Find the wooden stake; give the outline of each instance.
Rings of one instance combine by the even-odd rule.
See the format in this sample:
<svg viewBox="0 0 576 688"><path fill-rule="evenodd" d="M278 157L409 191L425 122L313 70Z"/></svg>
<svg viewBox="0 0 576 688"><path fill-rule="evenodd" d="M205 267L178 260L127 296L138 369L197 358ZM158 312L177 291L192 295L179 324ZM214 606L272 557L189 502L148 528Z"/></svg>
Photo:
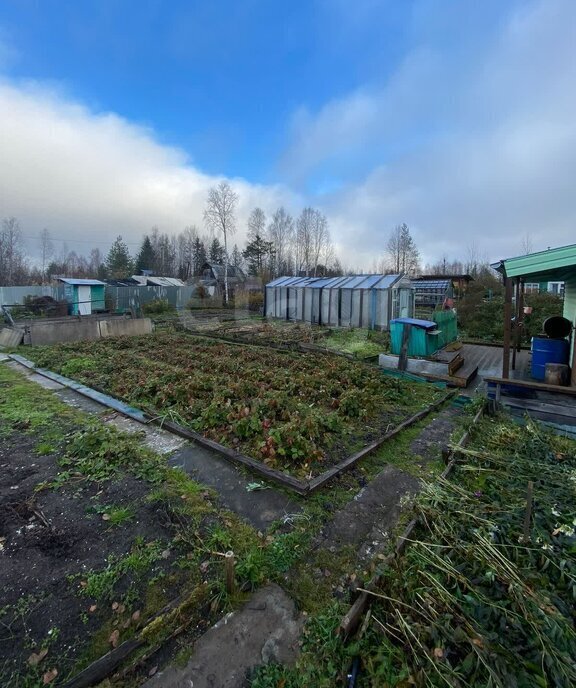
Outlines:
<svg viewBox="0 0 576 688"><path fill-rule="evenodd" d="M228 594L233 594L236 588L234 571L235 563L234 551L227 551L225 555L225 566L226 586L226 590Z"/></svg>
<svg viewBox="0 0 576 688"><path fill-rule="evenodd" d="M504 315L504 334L503 355L502 378L505 379L509 379L510 363L511 333L512 298L512 281L509 277L505 277L505 292Z"/></svg>
<svg viewBox="0 0 576 688"><path fill-rule="evenodd" d="M532 510L533 500L533 481L529 481L527 489L526 508L524 520L523 537L523 542L530 542L530 526Z"/></svg>

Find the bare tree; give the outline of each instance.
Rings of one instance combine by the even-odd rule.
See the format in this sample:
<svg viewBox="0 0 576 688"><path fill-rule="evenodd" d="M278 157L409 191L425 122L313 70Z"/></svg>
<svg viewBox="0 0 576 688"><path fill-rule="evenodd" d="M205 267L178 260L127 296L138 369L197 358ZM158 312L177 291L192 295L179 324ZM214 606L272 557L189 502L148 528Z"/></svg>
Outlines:
<svg viewBox="0 0 576 688"><path fill-rule="evenodd" d="M328 229L328 225L326 217L319 210L314 210L312 215L311 232L311 257L313 276L317 275L318 265L327 245L330 243L330 237Z"/></svg>
<svg viewBox="0 0 576 688"><path fill-rule="evenodd" d="M529 232L527 232L522 239L521 244L521 248L523 255L527 255L533 252L533 245L532 238Z"/></svg>
<svg viewBox="0 0 576 688"><path fill-rule="evenodd" d="M297 220L294 245L294 250L297 273L304 272L306 276L309 276L312 263L313 247L313 235L316 216L316 212L311 206L303 209Z"/></svg>
<svg viewBox="0 0 576 688"><path fill-rule="evenodd" d="M248 237L251 242L258 237L261 239L265 239L266 217L264 211L260 208L256 206L251 213L248 220Z"/></svg>
<svg viewBox="0 0 576 688"><path fill-rule="evenodd" d="M229 299L228 276L228 237L234 234L236 227L236 221L235 214L238 201L238 196L233 190L228 182L222 181L217 187L213 187L209 190L206 208L204 212L204 220L208 228L213 232L217 232L223 234L224 248L224 276L225 304L227 304Z"/></svg>
<svg viewBox="0 0 576 688"><path fill-rule="evenodd" d="M268 227L268 240L273 243L274 251L274 267L272 271L276 277L283 272L289 272L290 256L290 250L294 241L294 221L290 214L281 206L273 215L270 223Z"/></svg>
<svg viewBox="0 0 576 688"><path fill-rule="evenodd" d="M39 242L41 255L42 271L42 281L46 282L46 268L50 259L51 259L54 254L54 245L49 230L45 228L40 232Z"/></svg>
<svg viewBox="0 0 576 688"><path fill-rule="evenodd" d="M14 217L10 217L3 220L0 232L0 284L8 286L13 286L19 281L26 279L28 271L24 252L22 232L18 220Z"/></svg>
<svg viewBox="0 0 576 688"><path fill-rule="evenodd" d="M387 244L387 252L389 256L392 268L396 274L403 273L409 275L413 275L417 273L419 269L419 252L413 239L406 223L404 223L395 227L391 234Z"/></svg>

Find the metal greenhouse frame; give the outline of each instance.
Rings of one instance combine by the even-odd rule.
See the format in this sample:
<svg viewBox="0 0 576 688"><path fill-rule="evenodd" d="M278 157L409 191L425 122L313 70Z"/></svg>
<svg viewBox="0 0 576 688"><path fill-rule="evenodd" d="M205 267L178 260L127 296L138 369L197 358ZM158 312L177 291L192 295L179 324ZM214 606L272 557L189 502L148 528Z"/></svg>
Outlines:
<svg viewBox="0 0 576 688"><path fill-rule="evenodd" d="M338 327L356 327L385 330L389 329L389 321L398 317L412 317L414 310L414 296L409 279L401 275L358 275L352 276L325 278L297 277L279 277L266 285L265 296L265 313L267 317Z"/></svg>

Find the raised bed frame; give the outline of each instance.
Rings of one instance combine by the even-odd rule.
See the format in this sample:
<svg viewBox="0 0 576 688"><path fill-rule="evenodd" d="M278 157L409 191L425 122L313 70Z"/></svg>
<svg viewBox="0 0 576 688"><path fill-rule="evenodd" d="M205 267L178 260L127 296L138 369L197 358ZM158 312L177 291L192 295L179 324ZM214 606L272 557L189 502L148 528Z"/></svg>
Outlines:
<svg viewBox="0 0 576 688"><path fill-rule="evenodd" d="M360 450L314 478L307 480L301 480L269 467L257 460L207 438L201 434L174 422L145 412L105 393L43 368L39 368L31 361L17 354L11 354L10 358L36 373L61 384L88 398L112 409L143 424L153 423L181 437L196 442L202 446L212 450L233 464L242 466L264 478L293 491L302 496L307 496L322 487L328 482L349 468L405 429L416 423L441 406L456 393L451 390L439 400L429 405Z"/></svg>

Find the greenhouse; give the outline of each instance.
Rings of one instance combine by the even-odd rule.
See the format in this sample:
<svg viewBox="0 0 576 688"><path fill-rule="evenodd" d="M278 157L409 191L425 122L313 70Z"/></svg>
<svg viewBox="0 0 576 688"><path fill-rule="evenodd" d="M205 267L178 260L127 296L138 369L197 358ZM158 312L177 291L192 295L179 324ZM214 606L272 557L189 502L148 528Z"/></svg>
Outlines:
<svg viewBox="0 0 576 688"><path fill-rule="evenodd" d="M398 317L412 317L414 309L413 291L409 279L401 275L358 275L329 278L299 277L279 277L266 285L265 300L265 311L266 317L282 319L336 327L357 327L384 330L389 329L389 321Z"/></svg>

